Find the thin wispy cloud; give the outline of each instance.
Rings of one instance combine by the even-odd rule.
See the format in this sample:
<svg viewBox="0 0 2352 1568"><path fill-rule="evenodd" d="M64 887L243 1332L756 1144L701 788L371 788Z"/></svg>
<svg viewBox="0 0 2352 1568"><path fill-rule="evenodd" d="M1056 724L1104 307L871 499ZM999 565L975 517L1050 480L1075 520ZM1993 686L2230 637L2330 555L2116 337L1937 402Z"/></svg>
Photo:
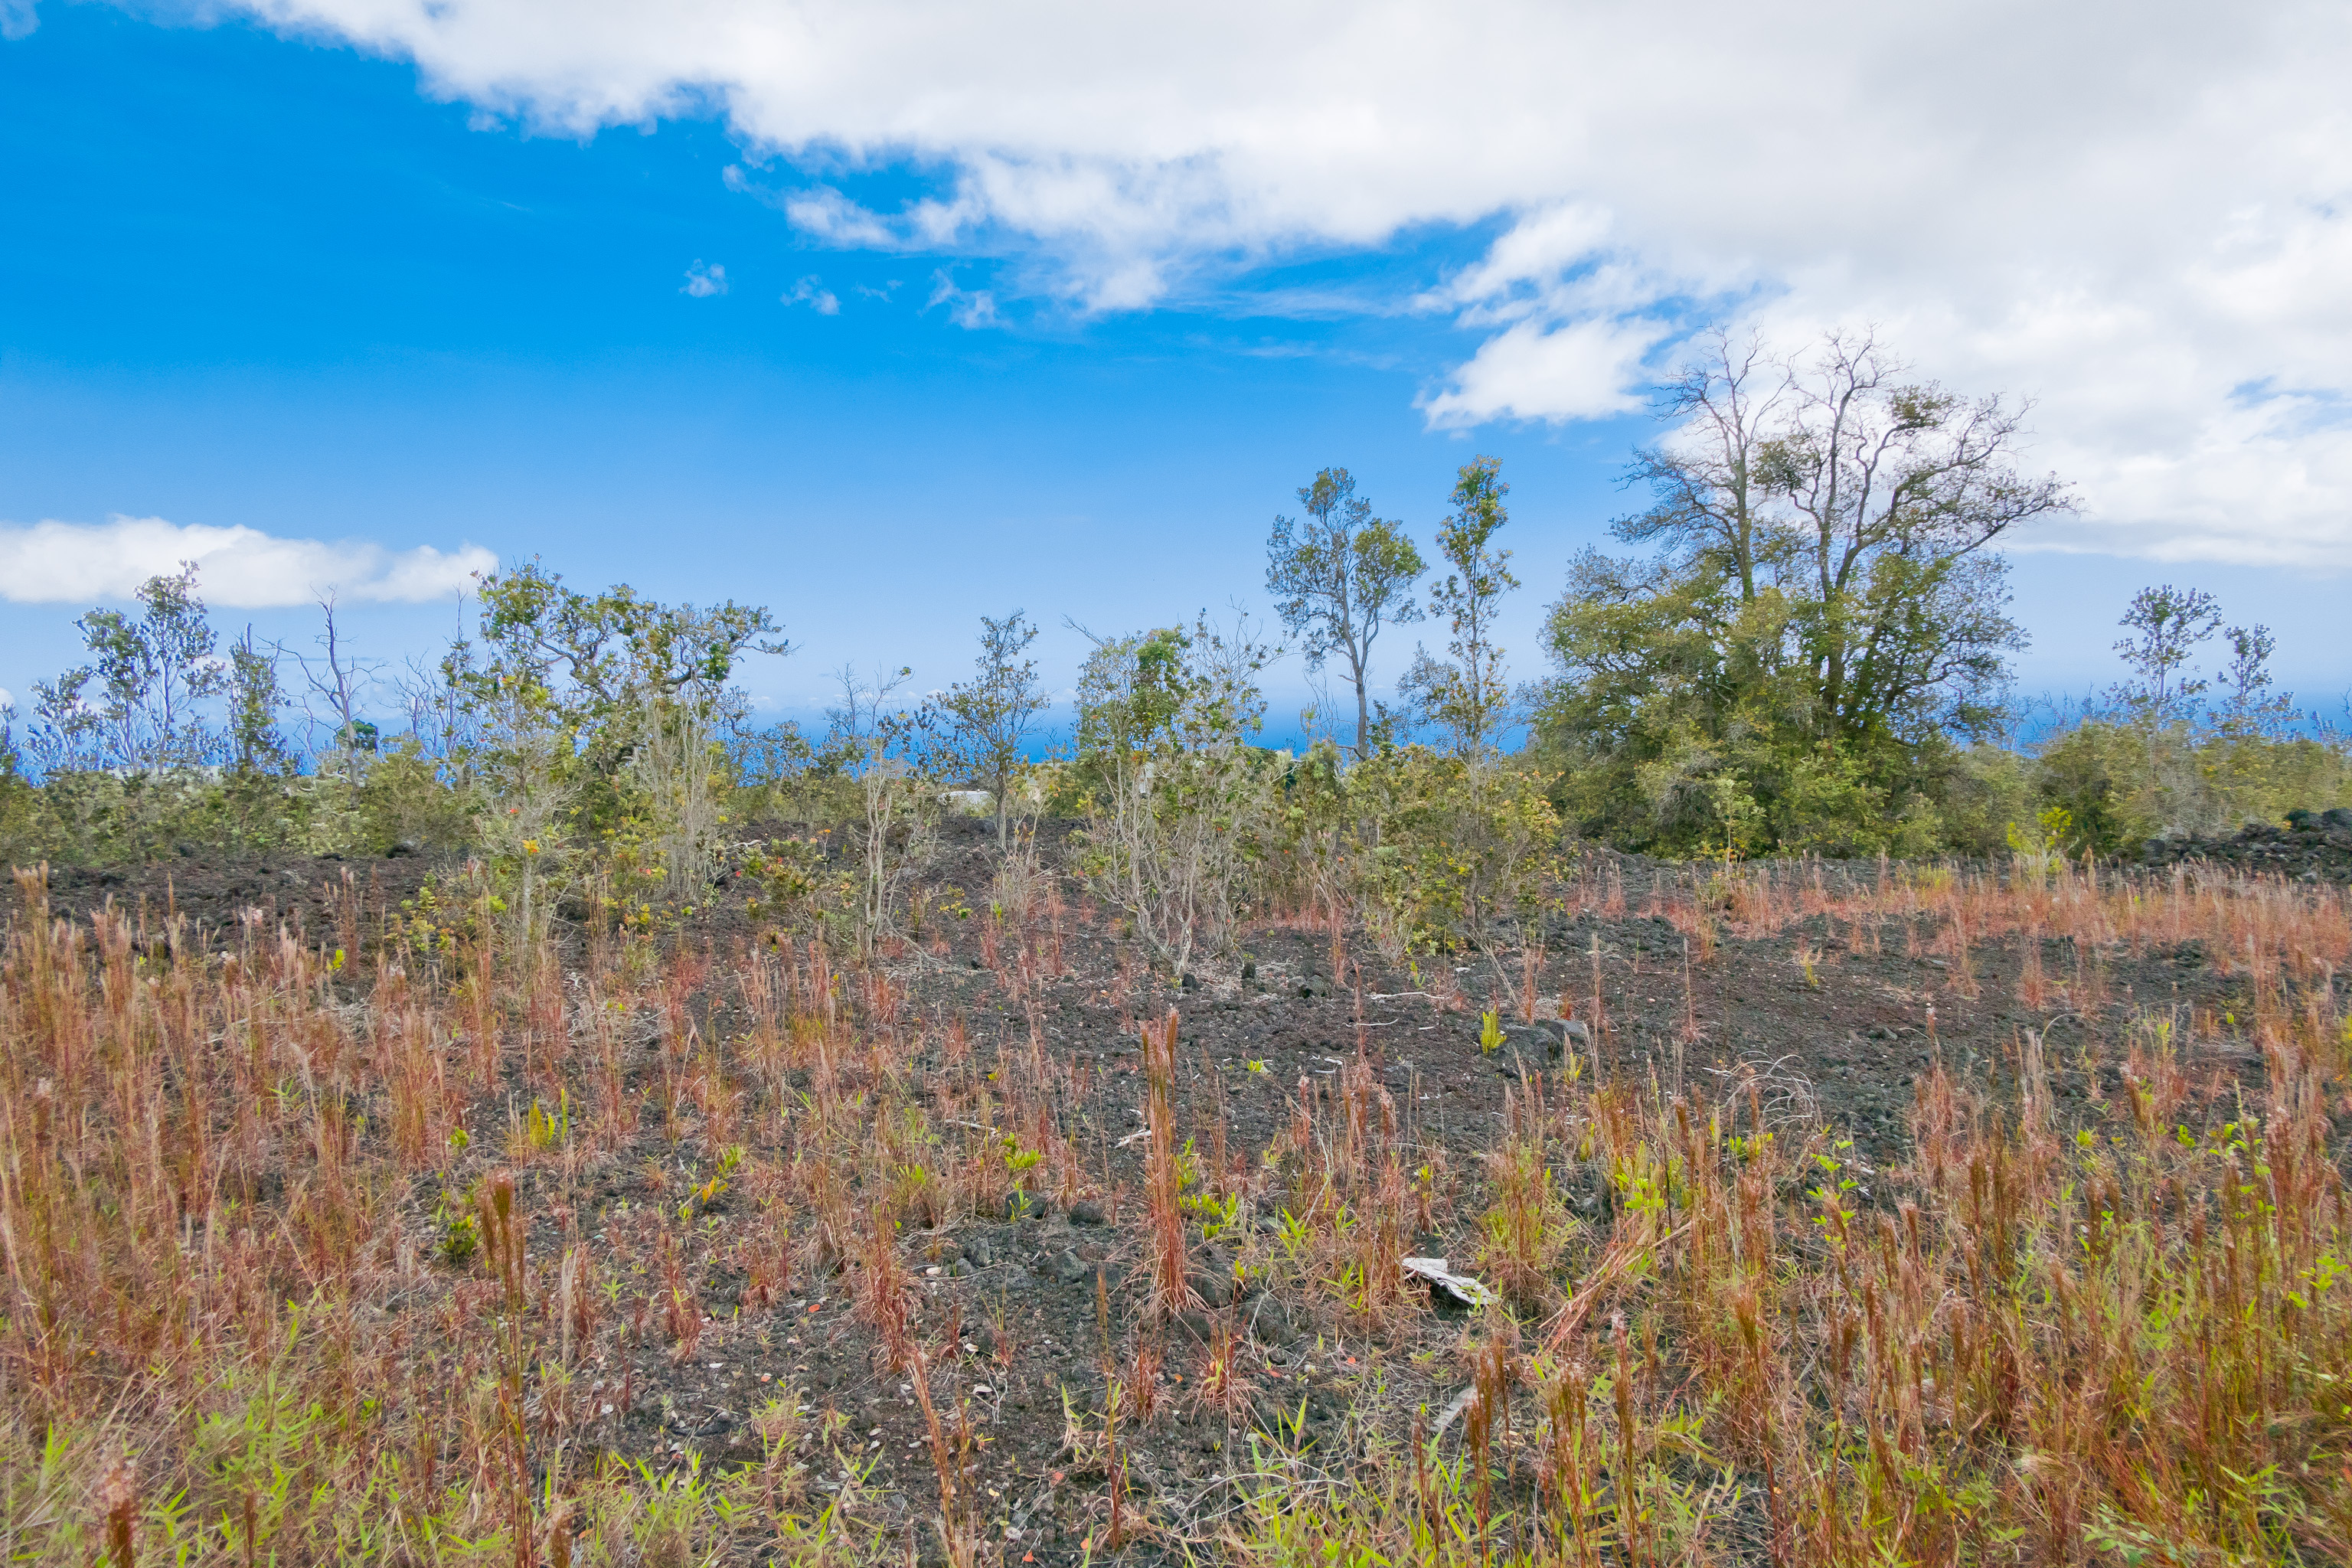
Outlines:
<svg viewBox="0 0 2352 1568"><path fill-rule="evenodd" d="M957 326L971 330L999 325L993 293L989 290L965 290L957 284L949 271L942 269L934 274L934 287L925 307L925 310L943 305L947 306L950 318Z"/></svg>
<svg viewBox="0 0 2352 1568"><path fill-rule="evenodd" d="M278 537L246 526L181 525L158 518L113 517L102 524L45 521L27 525L0 523L0 597L11 602L80 605L128 598L147 578L176 572L184 561L197 563L201 594L209 605L239 608L300 605L331 591L344 601L423 603L469 588L474 575L496 571L497 558L490 551L469 543L446 553L427 544L396 551L365 541L328 542Z"/></svg>
<svg viewBox="0 0 2352 1568"><path fill-rule="evenodd" d="M2352 268L2352 10L2303 0L2232 11L2161 0L2131 13L2002 0L1944 8L1837 0L1793 11L1706 0L1666 13L1644 3L1244 5L1234 0L1103 6L1053 0L945 12L877 0L560 6L544 0L247 0L256 13L305 37L320 28L417 62L433 92L571 133L722 105L733 130L789 189L774 198L805 243L1010 261L992 281L1091 311L1147 309L1194 285L1296 254L1369 250L1425 226L1502 226L1481 260L1398 301L1448 311L1468 335L1459 364L1420 400L1433 423L1580 420L1621 411L1687 330L1713 317L1804 336L1828 323L1873 321L1927 371L1961 388L2035 397L2041 456L2081 480L2087 504L2064 542L2142 553L2352 564L2352 305L2340 282ZM934 193L883 211L822 183L845 167L914 171ZM1002 317L996 292L955 309L965 325Z"/></svg>
<svg viewBox="0 0 2352 1568"><path fill-rule="evenodd" d="M840 301L835 294L822 287L821 277L811 275L798 279L793 289L782 295L782 302L787 305L806 305L818 313L828 316L839 314Z"/></svg>
<svg viewBox="0 0 2352 1568"><path fill-rule="evenodd" d="M693 298L707 298L726 294L729 289L729 282L724 265L707 264L698 258L688 269L680 291Z"/></svg>

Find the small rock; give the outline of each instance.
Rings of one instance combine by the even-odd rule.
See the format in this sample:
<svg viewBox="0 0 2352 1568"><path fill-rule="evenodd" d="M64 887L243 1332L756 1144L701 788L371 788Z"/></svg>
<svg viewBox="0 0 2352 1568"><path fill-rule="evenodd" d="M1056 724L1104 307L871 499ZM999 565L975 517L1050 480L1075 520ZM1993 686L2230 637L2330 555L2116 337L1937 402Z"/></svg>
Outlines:
<svg viewBox="0 0 2352 1568"><path fill-rule="evenodd" d="M977 1268L985 1268L993 1262L992 1249L987 1237L975 1234L963 1238L961 1246L962 1257Z"/></svg>
<svg viewBox="0 0 2352 1568"><path fill-rule="evenodd" d="M1278 1348L1289 1345L1299 1337L1299 1330L1289 1310L1271 1294L1264 1294L1257 1298L1245 1313L1245 1331L1249 1338L1262 1344Z"/></svg>
<svg viewBox="0 0 2352 1568"><path fill-rule="evenodd" d="M1075 1250L1066 1249L1045 1261L1043 1268L1047 1277L1061 1284L1074 1284L1094 1272L1093 1268L1078 1258Z"/></svg>
<svg viewBox="0 0 2352 1568"><path fill-rule="evenodd" d="M1091 1199L1081 1199L1072 1205L1068 1212L1072 1224L1088 1226L1100 1226L1107 1223L1107 1215L1103 1207L1097 1201Z"/></svg>
<svg viewBox="0 0 2352 1568"><path fill-rule="evenodd" d="M1207 1306L1221 1307L1228 1305L1233 1298L1234 1284L1230 1273L1218 1274L1202 1270L1197 1270L1188 1275L1187 1281L1195 1295Z"/></svg>

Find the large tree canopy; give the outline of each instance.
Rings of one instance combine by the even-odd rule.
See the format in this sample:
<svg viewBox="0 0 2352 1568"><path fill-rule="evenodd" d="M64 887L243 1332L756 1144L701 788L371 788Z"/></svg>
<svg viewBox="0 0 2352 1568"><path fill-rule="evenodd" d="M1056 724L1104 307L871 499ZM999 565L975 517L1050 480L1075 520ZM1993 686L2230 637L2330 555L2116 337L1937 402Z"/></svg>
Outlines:
<svg viewBox="0 0 2352 1568"><path fill-rule="evenodd" d="M1628 479L1649 487L1653 504L1612 525L1621 541L1655 547L1647 560L1580 556L1550 620L1550 651L1559 670L1542 715L1545 740L1597 772L1576 806L1589 822L1642 841L1801 844L1823 789L1850 812L1854 791L1879 793L1878 817L1891 822L1921 765L1952 736L1983 730L2021 633L2007 615L2006 564L1991 546L2011 529L2070 505L2064 483L2020 471L2023 408L1914 381L1874 336L1831 333L1801 360L1720 334L1664 392L1660 414L1675 426L1665 441L1637 455Z"/></svg>

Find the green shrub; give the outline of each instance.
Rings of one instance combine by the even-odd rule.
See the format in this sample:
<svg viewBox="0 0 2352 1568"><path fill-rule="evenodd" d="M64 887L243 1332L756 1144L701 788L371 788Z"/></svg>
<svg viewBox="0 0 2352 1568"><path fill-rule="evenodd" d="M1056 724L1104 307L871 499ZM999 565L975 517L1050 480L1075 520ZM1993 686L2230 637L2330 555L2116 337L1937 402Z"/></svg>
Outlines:
<svg viewBox="0 0 2352 1568"><path fill-rule="evenodd" d="M2227 833L2251 822L2282 826L2287 811L2299 807L2321 809L2352 803L2352 758L2340 744L2308 736L2273 736L2200 730L2184 722L2163 726L2095 720L2074 726L2044 743L2034 760L2039 802L2065 807L2074 823L2070 848L2127 855L2156 836Z"/></svg>
<svg viewBox="0 0 2352 1568"><path fill-rule="evenodd" d="M1398 952L1482 948L1495 922L1525 921L1535 914L1557 873L1561 822L1546 792L1550 780L1541 773L1489 757L1466 757L1412 745L1376 754L1347 773L1348 807L1354 823L1366 920L1382 942Z"/></svg>

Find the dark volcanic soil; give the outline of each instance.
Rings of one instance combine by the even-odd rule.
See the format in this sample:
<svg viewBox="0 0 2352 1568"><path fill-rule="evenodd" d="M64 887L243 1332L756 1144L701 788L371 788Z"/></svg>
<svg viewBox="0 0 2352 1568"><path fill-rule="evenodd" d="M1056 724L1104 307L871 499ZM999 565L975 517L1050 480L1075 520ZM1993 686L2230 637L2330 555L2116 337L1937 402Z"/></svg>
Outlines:
<svg viewBox="0 0 2352 1568"><path fill-rule="evenodd" d="M1090 1170L1079 1202L1047 1194L1040 1213L962 1218L906 1237L925 1336L958 1326L956 1384L986 1441L978 1462L992 1530L1011 1562L1075 1563L1103 1520L1104 1479L1085 1453L1066 1447L1066 1407L1101 1424L1106 1341L1124 1376L1132 1373L1143 1294L1139 1019L1180 1013L1179 1124L1205 1153L1220 1131L1231 1160L1252 1171L1305 1096L1320 1106L1360 1051L1392 1100L1410 1164L1428 1165L1437 1201L1416 1249L1475 1268L1483 1152L1502 1123L1506 1092L1560 1069L1562 1027L1521 1024L1522 954L1392 967L1357 932L1336 953L1329 932L1268 924L1247 931L1242 959L1212 962L1182 989L1158 989L1106 914L1065 883L1059 967L1027 990L981 962L982 920L935 921L886 963L939 1078L921 1093L934 1120L956 1116L959 1081L939 1042L958 1016L976 1053L966 1078L1031 1038L1076 1069L1061 1116ZM1773 1118L1852 1138L1864 1181L1903 1160L1915 1082L1933 1060L1992 1085L2011 1073L2024 1030L2045 1041L2058 1094L2079 1109L2116 1087L2112 1067L2083 1066L2089 1030L2112 1043L2132 1008L2229 1008L2242 988L2199 949L2078 952L2070 941L2037 944L2049 992L2029 1005L2022 942L1932 952L1926 921L1856 925L1817 911L1745 941L1735 919L1706 956L1675 921L1707 873L1591 850L1545 934L1536 996L1588 1026L1582 1068L1707 1099L1752 1076ZM879 1372L874 1336L850 1312L851 1279L797 1261L775 1300L747 1298L747 1276L729 1237L746 1210L722 1203L702 1224L686 1272L707 1321L694 1357L681 1364L659 1332L622 1331L652 1310L646 1224L718 1157L691 1136L674 1148L651 1126L631 1146L568 1173L534 1166L524 1177L539 1257L553 1254L558 1206L612 1247L607 1269L620 1280L588 1394L603 1414L590 1440L635 1461L734 1463L759 1456L751 1415L781 1384L865 1462L886 1510L912 1525L939 1506L925 1424L908 1375ZM1277 1180L1225 1236L1197 1253L1211 1309L1159 1339L1160 1416L1127 1433L1129 1483L1172 1539L1202 1540L1228 1506L1255 1429L1342 1446L1349 1424L1402 1429L1415 1405L1441 1408L1462 1382L1451 1357L1460 1333L1438 1300L1370 1334L1329 1302L1230 1288L1278 1247ZM250 910L299 921L316 942L375 932L426 874L418 860L356 863L274 858L54 874L54 910L79 915L106 903L184 916L211 945L232 942ZM728 960L758 934L736 904L679 933L713 960L693 1016L709 1039L730 1038L744 1022ZM1235 1417L1191 1406L1219 1314L1242 1330L1253 1394ZM929 891L983 904L995 851L986 824L951 823ZM1888 875L1877 866L1812 866L1776 871L1791 904ZM512 1108L501 1100L470 1116L481 1166ZM1590 1180L1567 1194L1577 1215L1605 1224L1606 1194ZM1507 1024L1504 1048L1482 1051L1480 1010L1494 1005ZM2241 1055L2202 1063L2220 1075L2260 1070ZM656 1046L647 1041L630 1070L650 1082ZM747 1142L773 1143L773 1125L740 1130ZM437 1186L417 1192L419 1230Z"/></svg>

